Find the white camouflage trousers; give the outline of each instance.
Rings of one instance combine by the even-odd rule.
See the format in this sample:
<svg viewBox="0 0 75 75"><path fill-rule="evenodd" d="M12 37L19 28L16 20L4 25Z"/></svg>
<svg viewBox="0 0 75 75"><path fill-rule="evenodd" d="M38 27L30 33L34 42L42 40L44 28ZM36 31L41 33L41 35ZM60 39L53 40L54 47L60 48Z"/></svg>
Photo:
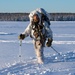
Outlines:
<svg viewBox="0 0 75 75"><path fill-rule="evenodd" d="M44 57L44 53L43 55L44 49L44 48L40 42L41 41L37 41L33 40L35 52L37 57L38 63L43 63Z"/></svg>

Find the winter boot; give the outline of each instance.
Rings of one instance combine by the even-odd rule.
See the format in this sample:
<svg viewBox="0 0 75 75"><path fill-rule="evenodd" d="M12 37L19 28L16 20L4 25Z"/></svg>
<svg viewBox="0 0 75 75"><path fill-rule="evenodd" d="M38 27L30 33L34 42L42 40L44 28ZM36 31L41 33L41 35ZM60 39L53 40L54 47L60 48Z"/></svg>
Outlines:
<svg viewBox="0 0 75 75"><path fill-rule="evenodd" d="M39 64L43 64L44 62L42 58L43 57L38 57L37 60Z"/></svg>

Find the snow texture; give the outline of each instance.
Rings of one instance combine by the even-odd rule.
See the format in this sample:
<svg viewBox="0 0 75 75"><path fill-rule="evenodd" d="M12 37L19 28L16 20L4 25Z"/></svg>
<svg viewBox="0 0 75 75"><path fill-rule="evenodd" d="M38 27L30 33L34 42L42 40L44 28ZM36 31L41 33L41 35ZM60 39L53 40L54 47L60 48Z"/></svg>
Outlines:
<svg viewBox="0 0 75 75"><path fill-rule="evenodd" d="M44 59L44 64L38 64L37 61L34 49L32 42L32 39L29 37L22 41L22 46L19 45L20 43L18 39L18 35L24 31L24 30L27 26L29 22L0 22L0 75L75 75L75 21L51 21L51 28L53 32L53 40L52 47L60 53L61 54L56 53L52 48L45 47L44 51L45 61Z"/></svg>

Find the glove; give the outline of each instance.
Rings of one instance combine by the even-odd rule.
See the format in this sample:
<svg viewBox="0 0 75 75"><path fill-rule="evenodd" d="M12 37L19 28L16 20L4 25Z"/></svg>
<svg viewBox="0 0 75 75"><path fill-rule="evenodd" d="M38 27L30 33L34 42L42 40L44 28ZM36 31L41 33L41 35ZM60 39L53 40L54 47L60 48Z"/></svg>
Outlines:
<svg viewBox="0 0 75 75"><path fill-rule="evenodd" d="M24 34L20 34L19 37L19 39L24 40L25 36Z"/></svg>
<svg viewBox="0 0 75 75"><path fill-rule="evenodd" d="M46 44L47 47L50 47L52 44L53 39L48 38L48 40Z"/></svg>

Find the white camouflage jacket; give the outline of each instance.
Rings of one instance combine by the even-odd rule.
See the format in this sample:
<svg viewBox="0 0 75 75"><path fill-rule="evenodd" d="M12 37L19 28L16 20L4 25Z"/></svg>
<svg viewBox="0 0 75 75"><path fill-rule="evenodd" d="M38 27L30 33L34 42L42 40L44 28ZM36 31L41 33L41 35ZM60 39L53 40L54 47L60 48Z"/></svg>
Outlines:
<svg viewBox="0 0 75 75"><path fill-rule="evenodd" d="M37 9L33 11L29 14L30 22L26 29L25 30L22 34L25 34L25 38L26 37L30 35L34 38L32 39L36 39L34 35L33 36L34 30L32 28L32 23L31 22L33 21L32 17L34 14L38 14L38 15L41 21L41 15L40 14L41 12L46 13L45 16L47 13L48 18L49 17L47 12L44 10L43 12L40 7L39 9ZM46 38L51 38L52 39L53 38L53 34L51 29L50 26L51 25L47 25L49 24L45 21L43 23L44 27L43 28L43 34L47 35L46 36ZM40 24L40 23L39 22L39 24Z"/></svg>
<svg viewBox="0 0 75 75"><path fill-rule="evenodd" d="M43 34L45 34L46 38L53 38L52 30L51 29L49 24L48 26L48 24L45 20L43 24L44 25L43 30ZM26 37L30 35L31 35L33 39L37 39L35 38L34 34L33 36L34 30L32 28L32 24L30 23L27 27L22 34L25 34L25 38ZM38 38L37 38L38 41L40 39Z"/></svg>

